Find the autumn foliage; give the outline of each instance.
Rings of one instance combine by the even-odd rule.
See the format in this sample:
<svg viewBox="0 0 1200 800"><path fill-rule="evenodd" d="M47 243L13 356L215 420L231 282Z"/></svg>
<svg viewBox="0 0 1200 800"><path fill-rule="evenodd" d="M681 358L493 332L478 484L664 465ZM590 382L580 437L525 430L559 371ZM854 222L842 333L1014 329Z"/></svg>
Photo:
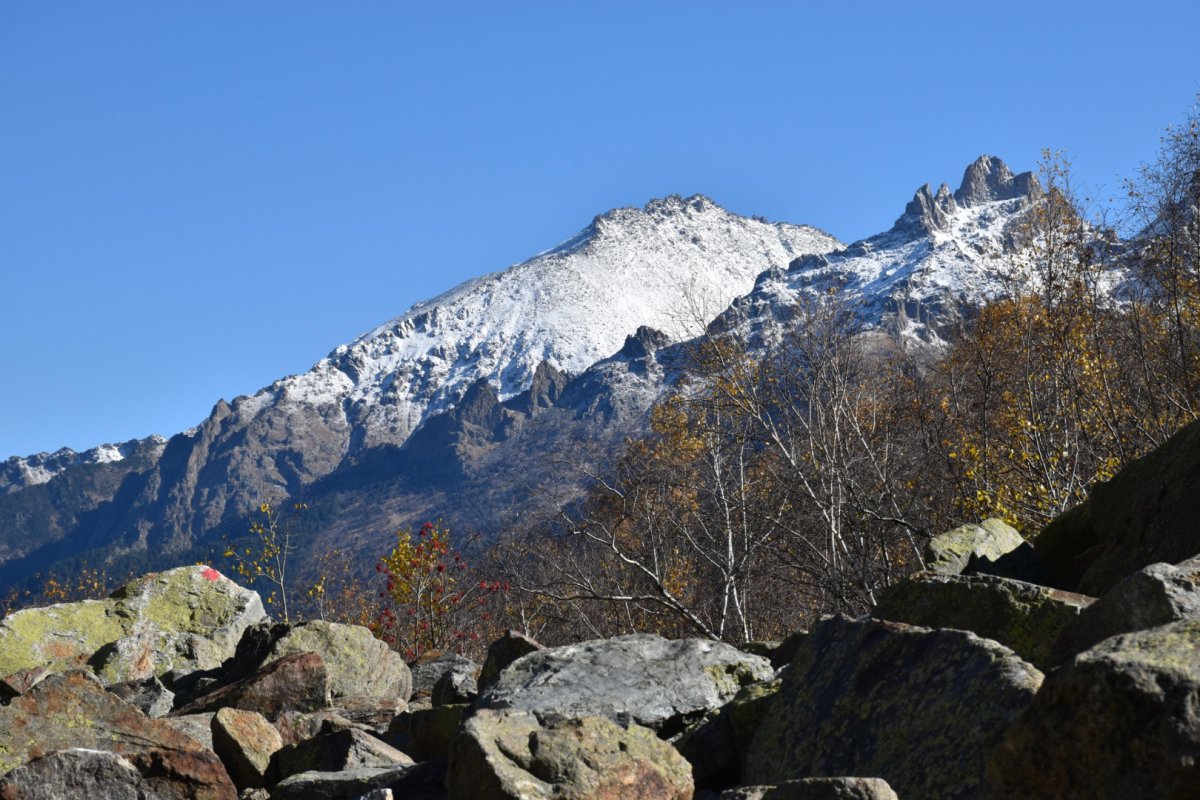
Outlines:
<svg viewBox="0 0 1200 800"><path fill-rule="evenodd" d="M415 532L399 530L395 546L379 560L375 570L387 581L378 593L382 607L373 623L377 635L411 661L433 652L460 652L475 645L492 629L494 599L509 587L504 582L477 577L463 555L454 548L448 528L428 522Z"/></svg>

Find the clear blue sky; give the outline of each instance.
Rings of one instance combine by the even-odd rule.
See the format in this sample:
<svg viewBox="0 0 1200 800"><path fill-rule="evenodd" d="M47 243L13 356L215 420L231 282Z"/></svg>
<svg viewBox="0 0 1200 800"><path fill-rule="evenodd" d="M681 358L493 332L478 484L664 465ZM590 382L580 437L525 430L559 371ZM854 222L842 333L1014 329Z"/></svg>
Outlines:
<svg viewBox="0 0 1200 800"><path fill-rule="evenodd" d="M1153 155L1162 127L1182 117L1200 89L1200 2L963 2L551 2L29 2L0 3L0 327L5 355L0 380L0 457L177 432L204 419L216 399L251 392L283 375L304 370L334 347L469 276L505 267L566 238L610 206L641 205L654 196L703 192L735 212L816 225L848 241L886 228L924 181L957 183L966 164L980 153L996 153L1017 169L1032 168L1042 147L1068 148L1080 178L1102 195L1120 190L1119 178Z"/></svg>

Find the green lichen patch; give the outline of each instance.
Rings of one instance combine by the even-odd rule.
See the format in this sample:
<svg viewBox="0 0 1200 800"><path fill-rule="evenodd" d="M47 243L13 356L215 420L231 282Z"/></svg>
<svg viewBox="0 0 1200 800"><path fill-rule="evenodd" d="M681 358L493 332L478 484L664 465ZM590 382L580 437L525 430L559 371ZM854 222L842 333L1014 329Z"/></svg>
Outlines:
<svg viewBox="0 0 1200 800"><path fill-rule="evenodd" d="M42 666L58 669L76 665L101 646L124 635L129 622L115 613L113 602L90 600L19 611L4 618L0 623L0 675L8 675L19 670Z"/></svg>
<svg viewBox="0 0 1200 800"><path fill-rule="evenodd" d="M995 560L1020 546L1024 540L1017 531L1002 520L992 518L977 524L968 524L933 537L926 546L925 558L927 570L946 574L958 574L964 569L972 556Z"/></svg>

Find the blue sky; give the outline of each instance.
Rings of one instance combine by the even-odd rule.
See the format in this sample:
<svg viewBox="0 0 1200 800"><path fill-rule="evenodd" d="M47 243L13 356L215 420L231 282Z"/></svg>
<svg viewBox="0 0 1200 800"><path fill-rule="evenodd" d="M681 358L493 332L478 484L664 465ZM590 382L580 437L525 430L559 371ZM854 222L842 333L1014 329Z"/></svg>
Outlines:
<svg viewBox="0 0 1200 800"><path fill-rule="evenodd" d="M965 164L984 152L1001 156L1015 169L1032 169L1043 147L1067 148L1080 181L1099 198L1121 193L1120 178L1153 157L1161 129L1184 115L1200 90L1200 3L1006 2L648 2L133 2L11 2L0 5L0 325L5 357L0 379L0 457L177 432L204 419L216 400L251 392L283 375L304 370L331 349L467 277L513 264L572 235L600 211L673 193L705 193L733 211L819 226L848 241L886 228L922 182L957 184Z"/></svg>

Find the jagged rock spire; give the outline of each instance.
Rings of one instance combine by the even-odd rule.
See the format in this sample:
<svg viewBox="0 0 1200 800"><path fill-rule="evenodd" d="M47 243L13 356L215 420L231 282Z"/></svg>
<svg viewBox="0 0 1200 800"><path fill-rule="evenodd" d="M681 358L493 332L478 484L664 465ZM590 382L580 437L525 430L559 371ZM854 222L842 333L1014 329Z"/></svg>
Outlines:
<svg viewBox="0 0 1200 800"><path fill-rule="evenodd" d="M1003 161L995 156L982 155L966 168L961 186L954 194L954 199L960 206L969 207L986 202L1013 199L1030 195L1037 181L1030 171L1014 175Z"/></svg>

